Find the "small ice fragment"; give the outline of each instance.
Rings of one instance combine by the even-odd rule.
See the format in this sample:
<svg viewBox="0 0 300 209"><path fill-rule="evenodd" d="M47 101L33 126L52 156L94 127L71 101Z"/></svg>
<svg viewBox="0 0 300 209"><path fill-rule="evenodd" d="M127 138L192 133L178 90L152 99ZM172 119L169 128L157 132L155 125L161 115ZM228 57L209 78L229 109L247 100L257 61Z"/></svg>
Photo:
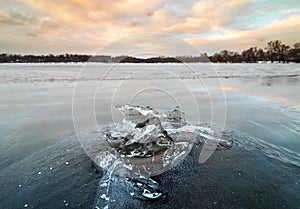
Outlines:
<svg viewBox="0 0 300 209"><path fill-rule="evenodd" d="M28 204L24 204L24 208L27 208L28 206Z"/></svg>
<svg viewBox="0 0 300 209"><path fill-rule="evenodd" d="M23 185L19 184L18 187L21 187Z"/></svg>
<svg viewBox="0 0 300 209"><path fill-rule="evenodd" d="M107 183L103 182L105 183L102 183L101 182L100 187L107 187Z"/></svg>
<svg viewBox="0 0 300 209"><path fill-rule="evenodd" d="M218 204L217 203L217 201L214 201L214 205Z"/></svg>
<svg viewBox="0 0 300 209"><path fill-rule="evenodd" d="M161 193L156 192L152 193L149 191L145 189L144 188L144 192L142 194L143 196L149 199L155 199L161 196L163 194Z"/></svg>
<svg viewBox="0 0 300 209"><path fill-rule="evenodd" d="M42 174L42 172L38 172L38 175Z"/></svg>
<svg viewBox="0 0 300 209"><path fill-rule="evenodd" d="M66 165L70 164L68 163L70 162L65 162Z"/></svg>
<svg viewBox="0 0 300 209"><path fill-rule="evenodd" d="M62 201L65 203L66 203L66 200Z"/></svg>
<svg viewBox="0 0 300 209"><path fill-rule="evenodd" d="M65 203L65 206L69 206L69 204L67 203Z"/></svg>
<svg viewBox="0 0 300 209"><path fill-rule="evenodd" d="M106 194L103 194L100 196L102 199L109 200L109 197L106 196Z"/></svg>
<svg viewBox="0 0 300 209"><path fill-rule="evenodd" d="M52 170L54 168L50 167L49 170Z"/></svg>
<svg viewBox="0 0 300 209"><path fill-rule="evenodd" d="M133 192L129 194L132 196L135 194Z"/></svg>

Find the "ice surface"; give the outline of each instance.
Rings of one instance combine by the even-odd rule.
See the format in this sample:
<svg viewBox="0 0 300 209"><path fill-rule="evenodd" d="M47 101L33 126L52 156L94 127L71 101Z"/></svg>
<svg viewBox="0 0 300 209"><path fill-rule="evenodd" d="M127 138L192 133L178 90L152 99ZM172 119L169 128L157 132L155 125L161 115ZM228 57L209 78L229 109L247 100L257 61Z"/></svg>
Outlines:
<svg viewBox="0 0 300 209"><path fill-rule="evenodd" d="M196 79L198 75L212 92L211 96L218 98L223 90L226 95L227 114L226 119L225 143L220 142L218 149L223 151L214 153L207 163L199 165L197 159L199 155L198 150L192 150L185 161L170 171L162 173L163 190L169 193L171 201L145 204L135 201L122 193L122 178L114 178L109 185L110 208L120 208L120 205L129 208L185 208L187 203L190 208L242 208L268 208L273 205L283 208L297 208L300 202L299 195L299 161L300 99L299 95L300 81L300 69L298 64L213 64L224 87L215 86L213 81L219 79L207 64L191 64L197 76L176 64L120 64L106 77L103 85L107 91L112 91L125 79L129 80L122 96L127 99L133 86L142 86L151 79L157 80L157 85L163 89L168 87L179 93L177 98L187 102L179 105L185 113L184 118L188 119L197 114L193 111L189 113L191 102L186 100L186 93L178 84L178 79L194 86L191 90L199 103L201 122L206 122L209 103L204 99L205 90ZM91 168L89 159L78 142L72 119L72 96L77 77L84 65L80 64L0 64L0 136L1 140L0 153L0 178L2 188L0 208L23 208L25 203L30 208L60 208L65 207L64 199L68 201L69 207L89 208L93 206L94 196L102 173L96 175ZM79 100L83 103L94 98L95 93L89 94L90 86L96 86L103 77L109 65L105 64L95 64L89 66L79 78L80 82L88 85L80 91ZM205 140L213 135L211 128L200 123L191 123L195 126L184 125L182 129L194 139L193 131L198 133L196 147L201 145ZM163 95L153 98L152 92L146 92L147 99L141 98L136 104L157 108L154 104L163 105ZM102 145L93 142L105 141L97 129L95 132L85 132L86 138L92 141L90 149L95 151L94 156ZM109 121L110 109L99 108L96 114L97 120L104 122ZM166 126L171 123L160 122L169 135L175 135L181 129ZM108 151L103 153L107 160L100 160L109 167L113 155ZM85 105L79 116L80 121L86 123L86 110L90 107ZM185 150L184 142L178 142L178 154ZM220 101L216 100L216 114L220 113L219 107ZM177 105L165 106L164 113ZM117 100L114 104L124 104L129 101ZM231 150L224 150L231 146L231 137L235 140ZM169 70L175 74L167 74L158 69ZM126 170L135 169L132 165L128 164ZM143 69L143 73L134 73Z"/></svg>
<svg viewBox="0 0 300 209"><path fill-rule="evenodd" d="M61 63L39 64L30 64L13 63L9 64L0 64L0 83L24 83L53 82L64 81L69 82L99 80L130 80L169 79L184 79L207 78L274 78L283 76L284 77L296 77L300 75L298 64L294 63L290 64L249 64L244 63L240 64L196 63L188 63L189 68L184 64L136 64L132 63L120 64L94 63Z"/></svg>

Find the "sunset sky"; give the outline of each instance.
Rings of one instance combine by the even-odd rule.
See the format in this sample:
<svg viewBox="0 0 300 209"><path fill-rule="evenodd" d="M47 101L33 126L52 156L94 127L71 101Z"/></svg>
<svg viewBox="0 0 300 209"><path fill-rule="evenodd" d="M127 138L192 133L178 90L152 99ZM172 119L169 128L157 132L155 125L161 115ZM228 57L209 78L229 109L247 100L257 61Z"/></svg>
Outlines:
<svg viewBox="0 0 300 209"><path fill-rule="evenodd" d="M268 41L278 39L291 46L296 42L300 42L300 0L294 0L210 0L203 0L199 1L189 0L184 1L174 0L153 0L149 1L133 0L118 0L112 1L100 0L0 0L0 22L1 28L0 39L1 53L37 54L84 53L93 54L102 47L126 36L151 32L166 33L184 40L210 54L224 49L240 51L252 46L265 47ZM176 50L172 51L176 54Z"/></svg>

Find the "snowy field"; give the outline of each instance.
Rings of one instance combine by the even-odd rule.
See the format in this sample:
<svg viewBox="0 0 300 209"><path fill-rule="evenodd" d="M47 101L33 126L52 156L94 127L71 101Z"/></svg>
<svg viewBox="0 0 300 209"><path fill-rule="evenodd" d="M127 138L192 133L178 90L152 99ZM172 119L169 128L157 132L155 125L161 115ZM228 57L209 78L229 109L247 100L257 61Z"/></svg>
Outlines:
<svg viewBox="0 0 300 209"><path fill-rule="evenodd" d="M106 64L92 63L90 64L0 64L0 73L0 208L92 208L97 201L98 185L103 174L95 172L90 166L90 161L79 142L74 128L74 121L79 123L76 131L83 132L94 125L94 118L99 126L120 120L120 116L114 109L114 105L131 103L170 111L178 104L185 113L187 121L193 123L216 123L224 127L224 137L229 135L235 140L232 150L223 150L215 152L210 159L203 164L194 163L192 154L179 166L161 175L162 184L170 197L162 202L143 202L126 196L126 192L117 187L120 178L111 183L109 208L173 208L188 202L188 208L299 208L300 202L300 93L300 64L211 64L207 63L191 64Z"/></svg>
<svg viewBox="0 0 300 209"><path fill-rule="evenodd" d="M117 80L126 78L130 74L141 70L144 72L135 76L129 78L131 79L168 79L173 78L192 79L196 76L203 78L257 78L291 77L295 76L299 76L300 71L299 64L292 63L290 64L269 64L271 63L251 64L207 63L167 64L133 64L129 63L123 64L117 63L119 64L90 63L86 64L74 63L26 64L20 63L15 63L13 64L1 64L1 83L26 83L47 82L70 81L74 81L78 80L78 74L83 68L85 72L83 76L79 80L83 81L102 80L105 72L112 68L116 69L104 79L108 80ZM160 74L152 71L152 69L172 72L173 75Z"/></svg>

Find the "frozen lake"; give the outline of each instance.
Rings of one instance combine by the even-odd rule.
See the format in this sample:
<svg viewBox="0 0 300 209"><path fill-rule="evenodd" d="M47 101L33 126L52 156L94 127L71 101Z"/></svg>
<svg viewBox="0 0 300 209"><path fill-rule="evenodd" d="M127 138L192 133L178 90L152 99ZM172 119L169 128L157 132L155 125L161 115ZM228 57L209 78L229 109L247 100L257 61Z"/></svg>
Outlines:
<svg viewBox="0 0 300 209"><path fill-rule="evenodd" d="M166 110L171 110L178 104L186 114L186 119L192 123L217 123L225 127L224 136L230 135L234 140L234 147L230 150L216 151L209 160L202 164L194 163L193 153L189 155L185 161L172 170L162 174L160 178L170 198L162 202L144 202L133 199L117 186L120 179L115 180L111 185L111 199L119 200L110 202L110 208L172 208L176 206L192 208L300 208L300 93L300 64L214 64L204 63L184 65L180 64L106 64L92 63L87 65L83 64L0 64L0 179L1 195L0 208L93 208L102 173L97 174L90 166L90 161L77 139L73 122L79 122L76 131L83 132L94 125L96 118L96 124L101 125L120 120L120 115L112 108L116 105L130 103ZM181 204L189 202L187 206Z"/></svg>

